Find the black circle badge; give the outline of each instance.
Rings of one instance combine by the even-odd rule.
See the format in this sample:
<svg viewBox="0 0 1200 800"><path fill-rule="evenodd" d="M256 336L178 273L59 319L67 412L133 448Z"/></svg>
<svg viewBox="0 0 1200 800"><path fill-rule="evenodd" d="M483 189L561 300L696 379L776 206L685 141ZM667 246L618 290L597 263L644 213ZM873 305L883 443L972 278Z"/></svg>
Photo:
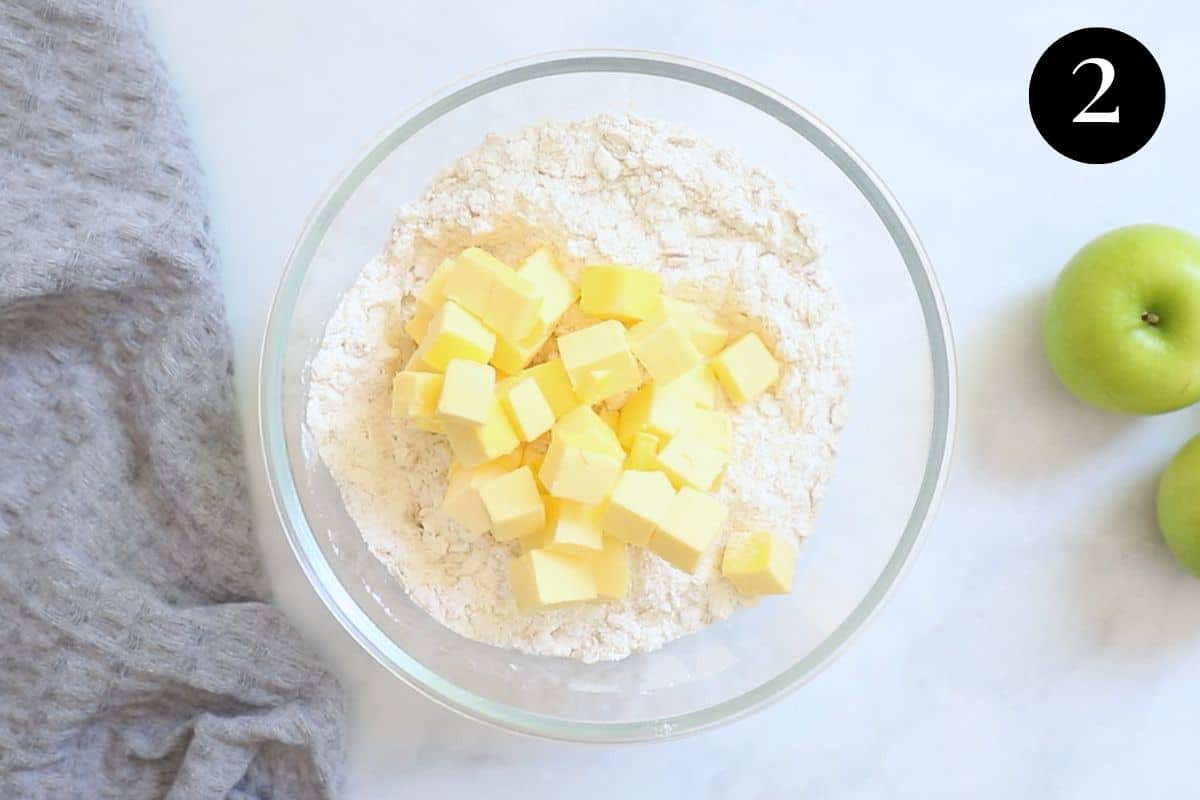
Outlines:
<svg viewBox="0 0 1200 800"><path fill-rule="evenodd" d="M1163 75L1153 55L1137 40L1123 32L1107 28L1086 28L1072 32L1055 41L1043 54L1035 66L1029 83L1029 104L1034 123L1044 140L1059 153L1076 161L1092 164L1112 163L1132 155L1148 142L1159 126L1165 107L1165 87Z"/></svg>

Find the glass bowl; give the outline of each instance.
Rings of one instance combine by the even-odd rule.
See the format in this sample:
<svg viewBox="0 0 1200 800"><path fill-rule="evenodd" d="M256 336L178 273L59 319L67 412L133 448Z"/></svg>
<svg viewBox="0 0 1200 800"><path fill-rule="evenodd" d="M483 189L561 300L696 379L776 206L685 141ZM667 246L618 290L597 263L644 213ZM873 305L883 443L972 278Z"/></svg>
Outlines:
<svg viewBox="0 0 1200 800"><path fill-rule="evenodd" d="M899 578L927 527L946 475L955 417L955 370L949 325L934 274L904 213L871 169L816 117L780 94L716 67L664 55L635 52L566 52L515 62L442 92L403 117L355 160L317 203L286 265L267 324L260 368L260 418L264 452L275 502L292 548L317 593L354 639L397 677L434 700L469 717L524 733L575 741L632 741L677 736L746 714L804 683L835 657L873 614ZM854 345L848 419L833 476L811 535L800 551L794 589L653 652L617 662L588 665L567 659L530 656L469 641L443 627L415 605L366 548L306 430L307 368L340 297L386 240L395 211L419 194L439 170L494 131L505 131L552 119L581 118L604 112L631 112L679 126L726 147L774 177L793 206L809 214L825 251L824 260L850 316Z"/></svg>

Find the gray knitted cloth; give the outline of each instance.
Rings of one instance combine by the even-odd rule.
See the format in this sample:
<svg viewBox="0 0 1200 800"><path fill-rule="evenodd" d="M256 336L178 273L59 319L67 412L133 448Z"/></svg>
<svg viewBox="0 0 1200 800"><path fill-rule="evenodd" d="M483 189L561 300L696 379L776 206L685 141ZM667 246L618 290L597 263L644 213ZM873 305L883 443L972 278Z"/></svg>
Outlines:
<svg viewBox="0 0 1200 800"><path fill-rule="evenodd" d="M0 798L325 798L335 793L339 760L340 702L336 686L278 612L267 606L241 480L240 438L232 408L228 343L196 163L140 19L120 0L6 0L0 7Z"/></svg>

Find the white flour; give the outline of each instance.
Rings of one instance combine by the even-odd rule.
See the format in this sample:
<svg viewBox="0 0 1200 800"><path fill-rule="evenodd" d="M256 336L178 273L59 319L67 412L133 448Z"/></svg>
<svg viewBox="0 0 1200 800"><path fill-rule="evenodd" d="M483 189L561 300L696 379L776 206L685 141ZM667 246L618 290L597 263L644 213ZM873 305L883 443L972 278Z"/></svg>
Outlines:
<svg viewBox="0 0 1200 800"><path fill-rule="evenodd" d="M508 586L507 563L515 547L463 530L440 510L450 452L443 438L404 425L390 417L390 381L414 349L400 329L414 308L415 296L439 261L469 245L483 246L511 264L542 243L556 245L573 280L585 261L613 261L659 272L669 294L698 303L737 334L757 329L782 365L782 379L772 392L733 412L735 448L719 498L730 508L727 531L769 528L800 541L807 533L834 459L848 381L848 334L841 307L818 263L801 215L787 207L771 179L728 153L655 122L633 117L601 117L578 122L549 124L503 136L495 134L440 175L423 195L400 212L386 250L367 265L332 317L312 366L307 421L364 539L420 606L453 631L489 644L590 661L616 659L657 648L749 604L711 567L724 538L697 577L684 575L643 550L631 548L631 588L626 601L575 606L528 615L517 612ZM563 332L581 323L574 318L563 320Z"/></svg>

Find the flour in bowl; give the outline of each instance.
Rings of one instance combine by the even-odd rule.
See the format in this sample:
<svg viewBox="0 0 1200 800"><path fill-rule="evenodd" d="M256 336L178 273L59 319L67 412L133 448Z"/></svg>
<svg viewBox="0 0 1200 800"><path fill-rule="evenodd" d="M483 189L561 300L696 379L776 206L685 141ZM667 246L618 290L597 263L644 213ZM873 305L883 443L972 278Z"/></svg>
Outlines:
<svg viewBox="0 0 1200 800"><path fill-rule="evenodd" d="M753 600L740 596L715 566L728 533L767 528L799 543L807 535L836 453L836 441L844 420L849 364L849 331L833 286L823 272L802 215L788 207L771 179L724 150L656 122L631 116L545 124L507 135L494 135L443 172L421 197L400 211L386 249L366 266L331 318L310 372L307 420L318 448L367 544L420 606L451 630L482 642L530 653L599 661L650 651L732 613ZM783 367L780 381L771 391L746 405L729 409L735 425L732 457L718 497L729 509L725 533L695 576L684 574L640 547L630 550L630 590L624 601L575 605L528 614L518 612L508 585L508 563L517 546L464 530L441 510L451 452L443 437L416 429L390 416L390 381L416 348L401 329L415 307L415 297L442 259L474 244L513 264L540 245L553 245L574 281L584 263L622 263L657 272L669 294L696 303L737 336L756 329ZM583 318L567 314L557 333L580 327Z"/></svg>

